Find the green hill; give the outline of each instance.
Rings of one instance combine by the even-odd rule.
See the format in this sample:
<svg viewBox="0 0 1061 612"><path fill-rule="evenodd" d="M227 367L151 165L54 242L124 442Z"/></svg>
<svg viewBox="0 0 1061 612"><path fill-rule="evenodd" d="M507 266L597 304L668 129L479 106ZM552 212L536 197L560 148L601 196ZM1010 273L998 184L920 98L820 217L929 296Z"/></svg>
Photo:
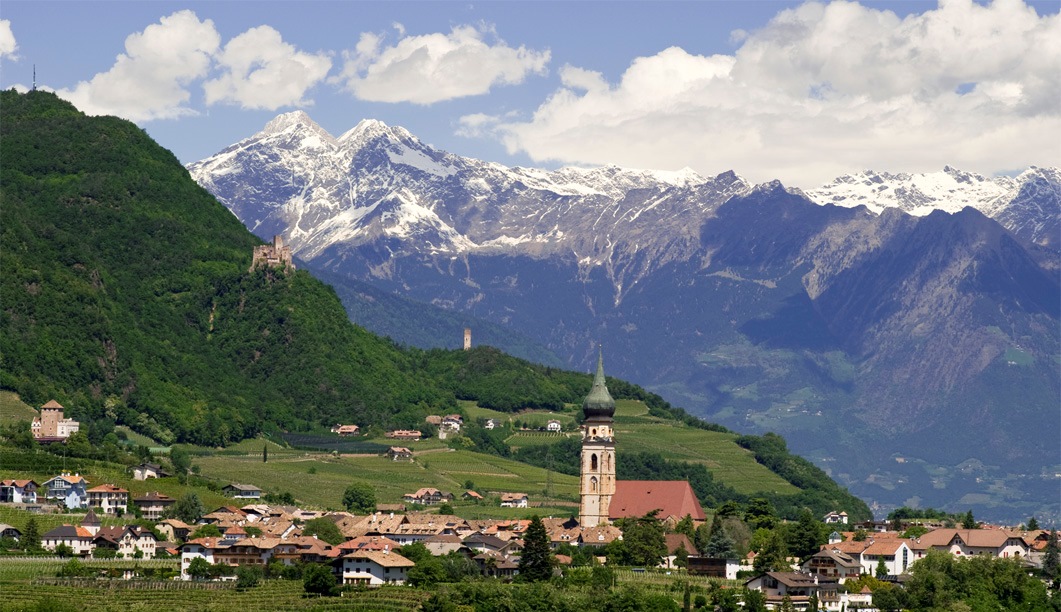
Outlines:
<svg viewBox="0 0 1061 612"><path fill-rule="evenodd" d="M0 92L3 121L0 125L0 292L3 296L0 341L0 388L15 392L32 406L59 399L99 449L116 426L125 426L165 446L175 442L217 447L264 433L315 432L334 422L354 422L365 428L422 427L426 415L462 411L460 399L510 414L530 409L564 411L573 426L577 405L590 387L590 376L532 364L487 347L464 351L406 349L350 323L334 291L305 272L264 269L249 271L252 248L260 242L191 179L175 158L132 123L110 117L87 117L52 94ZM615 398L640 401L644 415L629 415L628 426L643 431L644 448L663 455L639 454L629 469L656 469L703 483L700 495L707 502L759 492L816 509L840 507L857 516L869 516L868 508L807 463L768 438L742 437L692 417L635 385L611 378L607 381ZM536 471L537 479L517 476L512 484L539 489L564 486L564 478L541 477L565 451L562 445L535 455L473 426L465 437L466 451L500 459ZM706 440L730 452L748 467L724 470L716 484L708 471L720 468L695 449ZM775 474L752 486L742 474L765 474L764 465Z"/></svg>

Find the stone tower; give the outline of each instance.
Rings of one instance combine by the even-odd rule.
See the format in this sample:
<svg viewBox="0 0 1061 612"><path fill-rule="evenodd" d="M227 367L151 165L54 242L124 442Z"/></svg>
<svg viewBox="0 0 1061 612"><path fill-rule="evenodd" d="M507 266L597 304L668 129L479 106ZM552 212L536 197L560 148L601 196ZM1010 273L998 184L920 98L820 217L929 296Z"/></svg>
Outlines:
<svg viewBox="0 0 1061 612"><path fill-rule="evenodd" d="M615 469L615 442L613 432L613 419L615 403L606 386L603 365L602 353L599 353L597 369L591 390L583 402L584 418L580 476L580 503L579 522L581 526L586 527L608 524L610 504L616 488Z"/></svg>
<svg viewBox="0 0 1061 612"><path fill-rule="evenodd" d="M463 347L466 351L471 349L472 344L471 335L471 328L465 328L464 333L464 343Z"/></svg>

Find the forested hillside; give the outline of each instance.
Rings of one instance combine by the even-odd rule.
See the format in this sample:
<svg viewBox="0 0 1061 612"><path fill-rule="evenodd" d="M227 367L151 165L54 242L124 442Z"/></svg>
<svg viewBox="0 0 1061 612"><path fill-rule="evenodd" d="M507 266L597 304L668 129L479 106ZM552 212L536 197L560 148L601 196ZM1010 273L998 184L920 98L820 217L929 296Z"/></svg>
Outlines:
<svg viewBox="0 0 1061 612"><path fill-rule="evenodd" d="M93 441L99 441L117 425L126 425L166 445L177 441L218 447L266 431L306 431L342 421L386 427L421 427L426 415L460 411L459 399L508 412L532 408L555 409L580 402L590 387L591 376L528 363L486 346L460 351L408 349L352 325L334 291L302 270L250 269L252 249L259 242L238 220L192 180L171 153L154 143L138 126L112 117L88 117L48 92L0 93L3 118L0 130L0 290L3 297L0 340L0 385L35 406L56 398ZM614 397L643 400L653 416L716 432L726 430L694 418L641 388L616 379L607 380ZM843 491L839 498L850 513L869 515L866 505ZM832 491L837 486L817 468L811 475ZM703 489L704 502L721 500L719 489ZM668 473L682 474L683 467L670 467ZM504 447L479 451L508 453Z"/></svg>

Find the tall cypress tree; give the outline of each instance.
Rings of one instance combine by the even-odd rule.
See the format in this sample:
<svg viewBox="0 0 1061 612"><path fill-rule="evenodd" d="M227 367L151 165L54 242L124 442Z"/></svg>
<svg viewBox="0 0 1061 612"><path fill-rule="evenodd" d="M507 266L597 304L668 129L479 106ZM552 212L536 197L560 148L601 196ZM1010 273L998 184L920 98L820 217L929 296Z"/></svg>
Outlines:
<svg viewBox="0 0 1061 612"><path fill-rule="evenodd" d="M548 535L540 517L534 515L524 537L524 546L519 564L519 578L524 581L533 582L548 580L552 576L553 562Z"/></svg>

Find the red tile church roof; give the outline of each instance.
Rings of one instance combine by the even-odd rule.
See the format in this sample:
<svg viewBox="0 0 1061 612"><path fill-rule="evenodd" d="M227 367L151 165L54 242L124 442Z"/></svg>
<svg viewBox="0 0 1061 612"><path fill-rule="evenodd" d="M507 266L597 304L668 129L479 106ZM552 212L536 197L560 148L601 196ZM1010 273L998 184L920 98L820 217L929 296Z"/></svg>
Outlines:
<svg viewBox="0 0 1061 612"><path fill-rule="evenodd" d="M705 520L706 516L691 487L687 481L631 481L621 480L616 482L616 490L609 509L609 518L613 520L624 518L640 517L654 510L659 510L657 517L661 519L673 518L679 520L689 515L695 520Z"/></svg>

